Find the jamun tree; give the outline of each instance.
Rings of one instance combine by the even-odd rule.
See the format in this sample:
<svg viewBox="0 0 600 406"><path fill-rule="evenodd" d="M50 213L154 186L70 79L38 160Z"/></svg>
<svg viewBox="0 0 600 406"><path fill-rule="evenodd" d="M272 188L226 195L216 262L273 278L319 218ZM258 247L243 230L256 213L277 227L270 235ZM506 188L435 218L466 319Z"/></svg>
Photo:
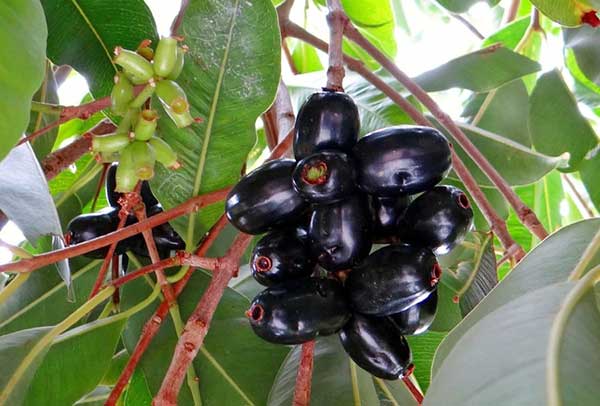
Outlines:
<svg viewBox="0 0 600 406"><path fill-rule="evenodd" d="M600 280L600 147L596 129L600 123L599 0L414 0L409 8L427 16L427 26L415 21L405 2L385 0L183 0L168 35L159 36L152 13L142 0L3 0L0 9L0 224L18 227L26 239L16 246L0 240L13 258L0 266L0 405L258 405L594 405L600 397L600 310L597 284ZM400 39L418 42L423 29L462 23L466 53L413 77L403 71L403 62L440 51L434 47L420 49L417 55L400 52ZM85 77L90 91L77 105L61 105L58 94L75 74ZM490 16L483 35L475 8Z"/></svg>

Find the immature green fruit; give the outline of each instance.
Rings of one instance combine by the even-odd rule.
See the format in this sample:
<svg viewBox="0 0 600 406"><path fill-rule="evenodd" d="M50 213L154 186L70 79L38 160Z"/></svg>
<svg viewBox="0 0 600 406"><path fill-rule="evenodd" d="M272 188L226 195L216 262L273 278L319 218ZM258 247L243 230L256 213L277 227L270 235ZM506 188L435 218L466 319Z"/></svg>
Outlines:
<svg viewBox="0 0 600 406"><path fill-rule="evenodd" d="M129 134L121 133L117 134L113 134L98 136L94 136L92 139L92 150L102 153L111 153L118 152L129 145L130 141Z"/></svg>
<svg viewBox="0 0 600 406"><path fill-rule="evenodd" d="M129 80L123 73L118 73L115 77L114 83L115 83L111 92L111 96L112 110L115 114L123 115L127 112L129 104L134 98L134 91L132 83Z"/></svg>
<svg viewBox="0 0 600 406"><path fill-rule="evenodd" d="M171 80L161 80L156 85L156 94L164 105L177 114L181 114L189 110L189 106L185 92L177 83Z"/></svg>
<svg viewBox="0 0 600 406"><path fill-rule="evenodd" d="M116 177L116 185L115 190L121 193L132 192L137 184L138 180L135 170L134 164L132 144L123 149L120 156L119 163L115 177Z"/></svg>
<svg viewBox="0 0 600 406"><path fill-rule="evenodd" d="M98 153L95 157L96 161L100 163L111 163L115 162L119 160L120 154L119 152L113 152L109 153Z"/></svg>
<svg viewBox="0 0 600 406"><path fill-rule="evenodd" d="M118 47L115 50L115 56L114 62L118 65L122 67L124 71L130 78L135 83L139 81L146 82L151 79L154 75L152 64L142 56L135 52Z"/></svg>
<svg viewBox="0 0 600 406"><path fill-rule="evenodd" d="M184 66L185 58L186 48L182 47L177 47L177 57L176 62L174 67L170 73L167 77L167 79L174 80L178 78L182 71Z"/></svg>
<svg viewBox="0 0 600 406"><path fill-rule="evenodd" d="M131 149L132 166L138 179L145 180L151 179L154 175L154 167L156 159L154 150L147 142L139 141L133 141L127 148Z"/></svg>
<svg viewBox="0 0 600 406"><path fill-rule="evenodd" d="M154 72L157 76L166 77L173 71L177 61L177 39L170 37L161 38L154 54Z"/></svg>
<svg viewBox="0 0 600 406"><path fill-rule="evenodd" d="M179 128L183 128L188 126L194 123L195 121L188 110L182 113L177 113L172 110L166 106L164 106L167 113L171 119L175 124Z"/></svg>
<svg viewBox="0 0 600 406"><path fill-rule="evenodd" d="M156 160L165 166L171 169L177 169L182 166L177 159L177 155L168 143L162 139L157 137L152 137L148 142L155 152Z"/></svg>
<svg viewBox="0 0 600 406"><path fill-rule="evenodd" d="M150 139L154 134L157 127L157 123L158 115L155 110L149 110L147 109L142 111L139 115L137 123L134 130L135 134L135 139L139 141L146 141Z"/></svg>

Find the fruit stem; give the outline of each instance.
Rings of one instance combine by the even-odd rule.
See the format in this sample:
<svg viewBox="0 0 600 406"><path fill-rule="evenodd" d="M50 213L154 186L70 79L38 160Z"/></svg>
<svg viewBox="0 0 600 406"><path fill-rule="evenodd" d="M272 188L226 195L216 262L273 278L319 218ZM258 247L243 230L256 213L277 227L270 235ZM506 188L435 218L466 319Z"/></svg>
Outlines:
<svg viewBox="0 0 600 406"><path fill-rule="evenodd" d="M293 406L307 406L310 404L312 379L314 358L315 341L313 340L302 344L300 361L297 373L294 393Z"/></svg>
<svg viewBox="0 0 600 406"><path fill-rule="evenodd" d="M417 387L412 380L410 375L409 375L402 378L402 381L413 397L418 404L420 406L421 406L424 398L422 393L421 392Z"/></svg>
<svg viewBox="0 0 600 406"><path fill-rule="evenodd" d="M343 91L343 81L345 74L343 63L343 57L342 46L345 28L349 20L343 10L340 0L327 0L327 4L329 12L327 16L327 22L329 26L330 37L330 45L328 53L329 65L327 72L327 88L336 91Z"/></svg>

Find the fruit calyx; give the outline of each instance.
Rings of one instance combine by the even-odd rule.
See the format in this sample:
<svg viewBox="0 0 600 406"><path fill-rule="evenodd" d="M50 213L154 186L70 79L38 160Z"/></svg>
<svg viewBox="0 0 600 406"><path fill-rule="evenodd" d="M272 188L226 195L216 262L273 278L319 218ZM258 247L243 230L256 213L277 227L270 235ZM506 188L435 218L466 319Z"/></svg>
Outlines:
<svg viewBox="0 0 600 406"><path fill-rule="evenodd" d="M266 256L260 256L256 258L255 262L256 268L258 272L268 272L272 267L272 262L270 258Z"/></svg>
<svg viewBox="0 0 600 406"><path fill-rule="evenodd" d="M470 208L470 203L468 198L464 193L460 193L457 197L457 202L461 208L466 209Z"/></svg>
<svg viewBox="0 0 600 406"><path fill-rule="evenodd" d="M259 321L263 318L264 314L264 309L261 305L255 304L247 311L246 312L246 316L254 321Z"/></svg>
<svg viewBox="0 0 600 406"><path fill-rule="evenodd" d="M313 185L319 185L323 184L327 181L328 177L328 168L326 162L321 161L312 165L308 164L302 168L302 173L301 177L304 182Z"/></svg>
<svg viewBox="0 0 600 406"><path fill-rule="evenodd" d="M581 21L583 24L587 24L595 28L600 26L600 19L597 14L597 10L591 10L582 14Z"/></svg>

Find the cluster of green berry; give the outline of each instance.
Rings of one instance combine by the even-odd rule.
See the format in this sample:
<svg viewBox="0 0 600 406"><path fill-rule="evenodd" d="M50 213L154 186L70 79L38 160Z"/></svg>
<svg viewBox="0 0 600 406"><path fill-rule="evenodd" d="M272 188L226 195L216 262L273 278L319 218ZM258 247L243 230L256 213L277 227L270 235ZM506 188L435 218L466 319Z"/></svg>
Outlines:
<svg viewBox="0 0 600 406"><path fill-rule="evenodd" d="M167 142L156 135L158 112L151 108L151 98L155 94L169 117L178 128L187 127L196 121L191 115L186 93L176 81L182 71L187 47L179 45L181 38L175 37L165 37L160 40L154 51L150 46L151 40L144 40L135 52L119 47L115 49L114 63L123 69L115 77L115 83L111 93L111 110L116 115L122 117L115 133L92 137L92 149L102 162L119 162L116 178L116 191L123 193L133 191L138 181L145 181L154 177L154 166L157 161L171 169L176 169L181 166L176 154ZM135 85L144 85L143 89L136 95Z"/></svg>

